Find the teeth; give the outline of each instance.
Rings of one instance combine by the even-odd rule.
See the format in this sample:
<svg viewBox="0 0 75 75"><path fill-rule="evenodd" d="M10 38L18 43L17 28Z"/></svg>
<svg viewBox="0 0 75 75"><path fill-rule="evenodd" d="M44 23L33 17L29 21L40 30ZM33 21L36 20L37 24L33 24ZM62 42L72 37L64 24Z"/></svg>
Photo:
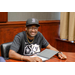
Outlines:
<svg viewBox="0 0 75 75"><path fill-rule="evenodd" d="M30 34L34 34L36 33L32 33Z"/></svg>

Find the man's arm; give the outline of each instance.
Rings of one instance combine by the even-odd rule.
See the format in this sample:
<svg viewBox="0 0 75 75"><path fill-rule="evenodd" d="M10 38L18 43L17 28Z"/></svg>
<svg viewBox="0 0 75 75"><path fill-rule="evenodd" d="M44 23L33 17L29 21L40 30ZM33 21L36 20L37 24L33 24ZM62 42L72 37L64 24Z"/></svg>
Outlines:
<svg viewBox="0 0 75 75"><path fill-rule="evenodd" d="M67 59L67 58L64 54L59 52L58 55L59 58L62 59ZM57 49L53 47L49 44L46 48L49 49L53 50L58 51Z"/></svg>
<svg viewBox="0 0 75 75"><path fill-rule="evenodd" d="M23 55L21 55L12 50L10 50L9 53L9 58L20 60L24 60L24 59ZM28 58L29 57L26 57L26 61Z"/></svg>
<svg viewBox="0 0 75 75"><path fill-rule="evenodd" d="M25 56L19 54L12 50L10 50L9 53L9 58L20 60L24 61L33 62L42 62L42 61L39 57L35 57Z"/></svg>
<svg viewBox="0 0 75 75"><path fill-rule="evenodd" d="M58 50L49 44L46 48L49 49L56 51L58 51Z"/></svg>

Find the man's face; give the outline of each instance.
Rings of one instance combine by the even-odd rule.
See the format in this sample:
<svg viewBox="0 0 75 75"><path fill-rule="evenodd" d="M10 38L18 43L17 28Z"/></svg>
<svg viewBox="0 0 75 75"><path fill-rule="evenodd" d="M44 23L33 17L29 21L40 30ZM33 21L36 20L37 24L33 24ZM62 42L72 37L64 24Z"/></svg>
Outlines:
<svg viewBox="0 0 75 75"><path fill-rule="evenodd" d="M32 26L27 26L26 29L28 36L32 37L36 36L36 35L38 31L38 27L35 25L30 25Z"/></svg>

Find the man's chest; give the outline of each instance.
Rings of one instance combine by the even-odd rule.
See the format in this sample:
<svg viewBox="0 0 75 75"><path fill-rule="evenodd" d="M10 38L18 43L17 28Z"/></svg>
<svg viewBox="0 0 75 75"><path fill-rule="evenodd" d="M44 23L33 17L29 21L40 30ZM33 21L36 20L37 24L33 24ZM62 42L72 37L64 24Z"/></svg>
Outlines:
<svg viewBox="0 0 75 75"><path fill-rule="evenodd" d="M23 54L25 55L29 55L36 54L34 53L40 52L40 45L36 44L37 43L33 44L29 44L27 41L26 43L25 41L24 48Z"/></svg>

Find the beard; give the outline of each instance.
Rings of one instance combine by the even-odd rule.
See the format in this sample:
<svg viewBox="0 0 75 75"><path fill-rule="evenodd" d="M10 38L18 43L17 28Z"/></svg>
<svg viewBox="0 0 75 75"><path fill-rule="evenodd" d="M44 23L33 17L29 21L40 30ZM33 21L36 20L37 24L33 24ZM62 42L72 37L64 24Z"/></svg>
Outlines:
<svg viewBox="0 0 75 75"><path fill-rule="evenodd" d="M32 35L33 32L29 32L29 34L27 31L27 35L30 37L35 37L37 33L38 32L34 32L34 35L33 33Z"/></svg>

